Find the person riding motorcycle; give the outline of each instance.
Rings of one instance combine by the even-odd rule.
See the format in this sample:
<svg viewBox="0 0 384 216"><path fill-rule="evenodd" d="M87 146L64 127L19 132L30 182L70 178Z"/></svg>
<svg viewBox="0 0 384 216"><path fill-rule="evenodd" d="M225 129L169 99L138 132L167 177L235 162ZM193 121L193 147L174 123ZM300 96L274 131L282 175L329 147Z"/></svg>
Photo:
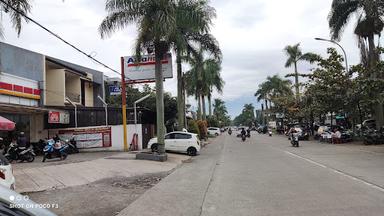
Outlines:
<svg viewBox="0 0 384 216"><path fill-rule="evenodd" d="M232 133L232 129L230 127L228 130L228 134L231 135Z"/></svg>
<svg viewBox="0 0 384 216"><path fill-rule="evenodd" d="M19 152L21 152L26 149L27 145L27 140L24 134L24 132L20 132L16 142L17 143L18 151Z"/></svg>
<svg viewBox="0 0 384 216"><path fill-rule="evenodd" d="M247 132L247 137L250 137L251 130L249 128L245 131Z"/></svg>
<svg viewBox="0 0 384 216"><path fill-rule="evenodd" d="M241 135L243 135L241 136L246 135L246 132L244 128L242 128Z"/></svg>

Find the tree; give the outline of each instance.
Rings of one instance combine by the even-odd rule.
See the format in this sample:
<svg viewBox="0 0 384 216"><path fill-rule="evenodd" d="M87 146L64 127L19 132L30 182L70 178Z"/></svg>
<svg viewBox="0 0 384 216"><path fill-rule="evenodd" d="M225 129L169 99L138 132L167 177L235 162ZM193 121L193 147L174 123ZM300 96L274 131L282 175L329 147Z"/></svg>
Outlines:
<svg viewBox="0 0 384 216"><path fill-rule="evenodd" d="M217 123L216 127L230 126L231 120L228 114L227 108L224 101L220 99L214 99L213 108L213 115L209 118L213 118ZM211 126L213 126L212 124Z"/></svg>
<svg viewBox="0 0 384 216"><path fill-rule="evenodd" d="M194 10L186 11L183 14L177 13L177 9L180 4L189 4L190 1L162 0L148 0L144 1L126 0L107 0L106 3L107 16L100 25L99 30L102 38L104 38L117 30L124 28L130 24L137 24L138 30L138 35L136 41L136 55L140 58L142 51L154 48L155 58L156 96L157 130L157 134L159 146L158 150L160 154L165 154L164 141L165 130L164 125L164 104L163 81L162 66L161 61L165 55L171 48L175 46L175 36L178 28L177 24L177 20L182 20L179 22L184 22L186 26L194 26L196 20L200 14L196 14Z"/></svg>
<svg viewBox="0 0 384 216"><path fill-rule="evenodd" d="M217 61L214 59L208 59L204 61L204 66L203 71L204 69L203 76L203 81L204 79L203 86L203 95L205 95L208 97L209 113L209 117L213 116L212 115L212 103L211 99L214 87L219 93L222 93L225 82L224 81L221 77L221 62ZM203 98L203 102L204 104L204 100Z"/></svg>
<svg viewBox="0 0 384 216"><path fill-rule="evenodd" d="M318 62L318 66L309 77L310 79L305 96L308 100L307 106L313 111L319 114L336 113L345 113L351 109L349 108L354 106L351 104L350 92L352 83L350 74L346 72L345 68L343 66L343 58L338 54L334 48L328 48L328 59L320 59Z"/></svg>
<svg viewBox="0 0 384 216"><path fill-rule="evenodd" d="M207 49L211 52L221 56L221 52L217 44L218 44L216 40L212 35L208 34L211 24L212 19L216 16L214 9L208 5L208 2L204 0L192 1L182 0L185 2L177 4L176 15L177 13L176 22L177 27L174 36L176 54L177 72L177 83L178 95L177 99L178 107L178 129L181 130L185 125L184 121L185 117L185 107L184 82L182 68L182 63L183 55L189 55L197 52L195 49L196 44ZM186 13L189 13L194 10L194 14L198 14L197 19L193 19L193 23L189 22L185 22L184 18Z"/></svg>
<svg viewBox="0 0 384 216"><path fill-rule="evenodd" d="M355 28L355 33L358 37L362 55L362 61L364 66L373 71L375 66L380 59L380 55L375 43L375 35L380 36L384 26L383 20L382 20L384 9L384 4L382 1L362 0L333 0L330 13L329 14L329 25L332 38L336 40L340 39L342 31L349 22L352 15L356 14L358 18L356 27ZM372 106L374 107L375 118L377 122L377 127L384 125L384 119L383 102L378 102ZM376 71L376 73L371 73L371 78L376 79L383 76L383 71ZM377 98L381 95L372 95Z"/></svg>
<svg viewBox="0 0 384 216"><path fill-rule="evenodd" d="M189 95L194 95L198 103L198 119L206 119L205 101L205 97L208 93L214 87L220 91L224 83L220 75L221 65L220 67L221 61L215 57L206 59L204 58L205 50L201 49L197 53L186 58L186 61L191 65L191 69L185 74L186 88Z"/></svg>
<svg viewBox="0 0 384 216"><path fill-rule="evenodd" d="M297 44L293 46L289 45L284 48L284 51L288 58L286 63L285 66L287 68L292 66L293 64L295 70L294 74L290 74L286 76L294 76L295 78L295 91L296 101L299 102L300 98L300 91L299 76L298 69L297 65L299 61L307 61L311 63L313 63L317 58L318 60L319 56L313 53L308 52L303 54L300 47L300 43Z"/></svg>
<svg viewBox="0 0 384 216"><path fill-rule="evenodd" d="M18 35L20 35L22 27L22 20L24 19L26 23L28 20L24 18L21 14L15 11L8 6L1 3L0 10L5 12L6 13L10 16L11 22ZM8 0L7 3L17 10L24 14L26 14L30 13L32 7L30 3L32 1L28 0ZM0 23L0 37L3 37L3 28Z"/></svg>
<svg viewBox="0 0 384 216"><path fill-rule="evenodd" d="M250 126L255 122L255 109L253 105L254 104L245 104L241 114L235 118L233 122L234 122L235 125Z"/></svg>

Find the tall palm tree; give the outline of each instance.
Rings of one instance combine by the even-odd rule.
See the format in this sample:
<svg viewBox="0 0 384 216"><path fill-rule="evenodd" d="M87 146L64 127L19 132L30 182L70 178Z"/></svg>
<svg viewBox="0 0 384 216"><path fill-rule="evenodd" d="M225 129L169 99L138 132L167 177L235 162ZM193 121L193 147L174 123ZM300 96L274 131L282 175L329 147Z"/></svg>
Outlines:
<svg viewBox="0 0 384 216"><path fill-rule="evenodd" d="M254 96L257 97L257 101L259 102L263 100L264 100L265 104L265 110L268 110L268 98L269 88L268 83L264 83L266 82L259 84L259 87Z"/></svg>
<svg viewBox="0 0 384 216"><path fill-rule="evenodd" d="M23 17L20 13L18 13L9 7L9 6L2 4L0 6L0 11L3 11L9 15L11 20L10 20L12 24L18 35L20 35L22 27L22 21L24 18L25 22L29 21ZM7 3L17 10L23 13L23 14L27 14L30 13L32 7L31 4L31 0L8 0ZM0 23L0 37L3 37L3 28Z"/></svg>
<svg viewBox="0 0 384 216"><path fill-rule="evenodd" d="M278 75L271 76L273 77L268 76L266 82L268 83L267 86L269 87L268 92L271 98L287 95L292 95L292 87L291 89L292 82L289 80L280 78Z"/></svg>
<svg viewBox="0 0 384 216"><path fill-rule="evenodd" d="M177 13L177 17L176 21L177 27L174 35L177 69L177 85L178 119L178 129L181 130L185 125L184 118L185 120L185 105L184 84L182 68L182 62L183 56L198 52L195 49L196 43L221 57L221 52L214 37L208 33L213 19L216 15L215 10L209 6L207 0L195 0L197 1L181 0L185 3L179 3L176 11ZM192 25L182 20L185 15L191 11L195 11L195 14L199 14Z"/></svg>
<svg viewBox="0 0 384 216"><path fill-rule="evenodd" d="M194 25L201 14L193 10L185 11L181 14L177 12L177 8L182 4L189 4L191 1L163 0L147 0L143 1L133 0L106 0L106 6L107 16L102 22L99 27L99 31L103 39L117 30L124 28L130 24L136 24L138 29L138 34L135 48L137 57L141 55L141 52L149 48L154 47L155 59L156 99L157 125L157 134L159 146L158 150L160 154L165 153L164 144L164 137L165 133L164 122L164 105L163 78L161 61L166 53L175 46L175 36L178 30L177 21L182 22L187 26Z"/></svg>
<svg viewBox="0 0 384 216"><path fill-rule="evenodd" d="M331 32L332 39L338 40L340 39L342 31L349 22L352 15L358 15L357 24L355 28L355 33L358 37L362 56L362 62L369 68L374 66L379 61L380 57L377 47L375 44L375 35L380 37L384 27L383 17L384 11L384 1L364 0L333 0L330 13L329 14L329 25ZM383 103L377 103L374 107L375 113L374 113L378 128L384 125L384 110ZM380 75L384 77L383 72L374 72L371 78L376 78Z"/></svg>
<svg viewBox="0 0 384 216"><path fill-rule="evenodd" d="M297 65L299 61L306 61L312 63L319 58L316 54L308 52L303 54L301 49L300 47L300 43L293 45L294 46L289 45L284 48L284 51L288 58L285 65L286 68L290 67L293 65L295 71L293 75L295 78L295 89L296 101L298 102L300 98L300 97L299 75ZM290 76L292 75L288 75L286 76Z"/></svg>
<svg viewBox="0 0 384 216"><path fill-rule="evenodd" d="M337 40L341 39L341 34L346 25L348 24L352 15L357 15L357 23L355 29L355 33L359 38L367 41L368 49L368 64L371 65L377 61L379 56L377 51L374 39L375 35L379 36L383 29L384 25L382 18L384 10L384 4L382 1L364 0L333 0L331 7L331 10L329 14L329 25L332 39Z"/></svg>
<svg viewBox="0 0 384 216"><path fill-rule="evenodd" d="M211 118L212 114L212 103L211 99L214 87L221 94L224 86L224 81L221 77L221 62L219 62L214 59L206 59L203 63L203 78L204 82L202 84L202 88L203 96L202 94L203 104L203 112L204 114L205 101L205 97L206 95L208 99L209 111L209 115Z"/></svg>
<svg viewBox="0 0 384 216"><path fill-rule="evenodd" d="M206 120L205 97L212 86L220 90L223 84L222 79L217 79L217 75L221 78L219 74L220 70L221 58L218 58L215 54L210 52L207 49L201 48L198 52L186 57L185 60L190 64L192 69L187 72L185 82L188 95L194 95L198 103L198 119ZM207 53L211 54L212 58L208 59L205 59L204 54Z"/></svg>

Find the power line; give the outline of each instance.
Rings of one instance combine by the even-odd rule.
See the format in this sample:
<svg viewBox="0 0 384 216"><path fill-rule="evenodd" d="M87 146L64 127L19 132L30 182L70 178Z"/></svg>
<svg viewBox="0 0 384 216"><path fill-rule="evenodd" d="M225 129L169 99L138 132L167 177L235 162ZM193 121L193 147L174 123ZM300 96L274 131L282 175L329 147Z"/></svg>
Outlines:
<svg viewBox="0 0 384 216"><path fill-rule="evenodd" d="M10 4L4 0L0 0L1 4L2 3L13 10L14 11L24 17L28 20L32 22L46 31L63 42L82 54L99 64L110 70L115 73L121 76L121 73L112 68L93 57L92 58L91 54L88 54L69 42L64 39L57 34L53 32L38 22L28 16L23 12L17 9ZM127 76L126 79L130 80Z"/></svg>

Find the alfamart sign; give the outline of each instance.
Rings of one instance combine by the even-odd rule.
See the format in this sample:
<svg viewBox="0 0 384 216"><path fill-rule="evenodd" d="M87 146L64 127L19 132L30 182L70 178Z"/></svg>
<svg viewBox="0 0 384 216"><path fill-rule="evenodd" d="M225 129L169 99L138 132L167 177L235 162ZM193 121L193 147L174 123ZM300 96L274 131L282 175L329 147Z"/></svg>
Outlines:
<svg viewBox="0 0 384 216"><path fill-rule="evenodd" d="M140 61L136 61L136 56L129 56L123 57L123 69L126 77L131 80L135 81L146 80L155 80L155 55L142 55ZM166 78L173 78L172 65L172 57L171 53L167 53L162 61L161 60L162 65L163 77Z"/></svg>

